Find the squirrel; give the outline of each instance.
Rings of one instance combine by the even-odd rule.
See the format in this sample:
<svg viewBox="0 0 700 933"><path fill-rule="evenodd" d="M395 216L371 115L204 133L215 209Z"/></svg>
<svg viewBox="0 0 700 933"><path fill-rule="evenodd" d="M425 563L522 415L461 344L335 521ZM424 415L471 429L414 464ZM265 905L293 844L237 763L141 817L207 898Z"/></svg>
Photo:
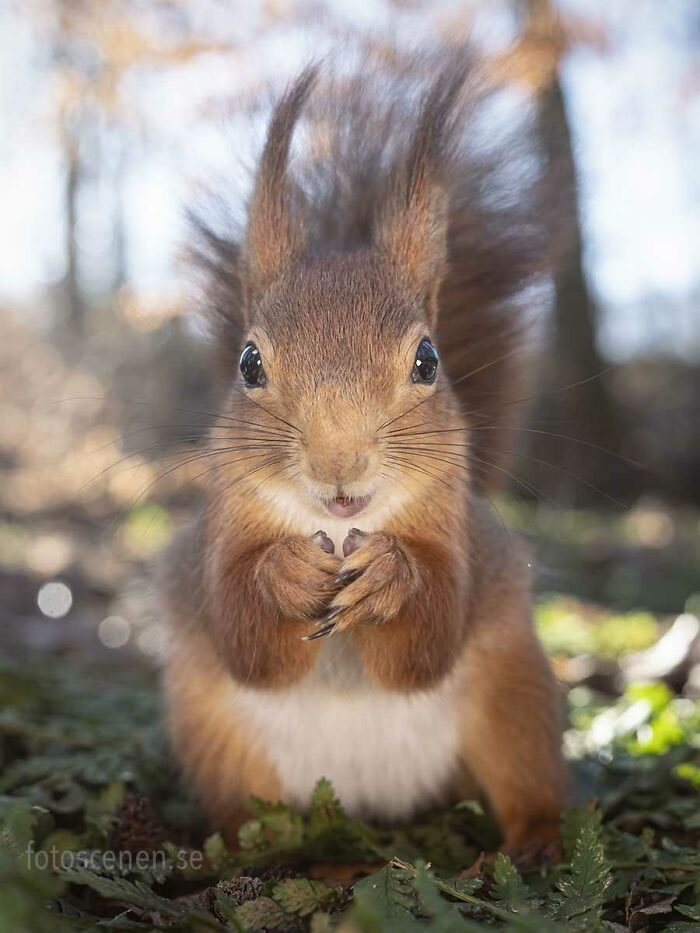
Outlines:
<svg viewBox="0 0 700 933"><path fill-rule="evenodd" d="M162 679L173 750L216 827L234 844L252 796L306 808L317 779L328 777L347 812L380 821L399 821L481 791L503 832L503 849L522 862L556 853L567 778L562 756L559 689L531 625L529 557L485 499L506 459L511 414L526 363L523 293L543 274L549 239L536 210L546 172L521 171L519 197L512 196L518 151L509 144L480 146L475 139L493 92L473 56L464 49L390 64L380 78L369 69L322 83L317 67L305 70L278 101L271 117L240 238L205 229L199 255L211 277L210 297L227 394L209 441L206 502L199 517L175 539L163 563L161 590L168 636ZM291 158L303 126L307 155Z"/></svg>

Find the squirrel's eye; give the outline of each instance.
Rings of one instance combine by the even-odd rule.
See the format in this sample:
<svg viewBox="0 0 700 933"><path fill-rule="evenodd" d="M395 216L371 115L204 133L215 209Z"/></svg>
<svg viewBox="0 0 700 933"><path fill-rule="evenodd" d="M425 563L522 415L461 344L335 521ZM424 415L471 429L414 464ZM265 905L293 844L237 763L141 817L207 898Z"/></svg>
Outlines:
<svg viewBox="0 0 700 933"><path fill-rule="evenodd" d="M265 375L262 363L261 355L256 345L251 342L247 342L243 350L240 359L240 368L244 381L246 387L263 387L265 384Z"/></svg>
<svg viewBox="0 0 700 933"><path fill-rule="evenodd" d="M437 374L439 358L436 350L429 338L424 337L420 342L417 350L411 379L414 383L431 384L435 381Z"/></svg>

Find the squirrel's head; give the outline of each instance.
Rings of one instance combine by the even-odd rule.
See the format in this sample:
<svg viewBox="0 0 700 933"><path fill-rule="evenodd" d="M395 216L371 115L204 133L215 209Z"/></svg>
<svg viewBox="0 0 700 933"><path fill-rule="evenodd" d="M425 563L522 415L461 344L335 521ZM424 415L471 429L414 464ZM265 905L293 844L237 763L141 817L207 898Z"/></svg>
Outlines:
<svg viewBox="0 0 700 933"><path fill-rule="evenodd" d="M306 244L302 211L296 209L286 171L292 130L314 79L310 72L303 75L277 107L272 120L251 201L243 257L246 333L235 396L236 408L246 407L245 419L259 425L258 458L279 471L279 482L294 482L336 516L348 517L359 512L380 488L396 482L418 484L449 470L442 464L423 460L422 435L448 426L454 431L454 405L431 337L436 321L438 292L447 262L447 205L435 165L439 131L434 115L441 110L427 102L412 145L388 186L386 202L378 208L371 246L340 255L324 256ZM454 435L455 451L464 438ZM259 467L251 453L251 468Z"/></svg>

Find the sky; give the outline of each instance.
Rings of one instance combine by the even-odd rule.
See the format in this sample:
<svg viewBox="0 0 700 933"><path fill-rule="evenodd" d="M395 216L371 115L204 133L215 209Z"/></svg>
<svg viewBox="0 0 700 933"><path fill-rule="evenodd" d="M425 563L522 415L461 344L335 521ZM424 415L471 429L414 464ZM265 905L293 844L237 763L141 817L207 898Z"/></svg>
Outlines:
<svg viewBox="0 0 700 933"><path fill-rule="evenodd" d="M586 15L602 22L609 43L607 49L580 48L569 55L561 72L580 176L581 207L588 281L603 310L601 340L605 352L619 359L654 347L692 357L700 355L700 52L700 16L695 15L695 36L688 31L693 0L560 0L570 15ZM116 171L123 172L121 207L125 219L129 281L143 301L158 304L180 295L179 259L184 243L183 211L200 183L225 177L228 186L240 196L246 184L245 167L262 135L263 114L257 122L226 114L219 103L265 77L280 86L308 57L329 45L330 24L345 20L358 27L411 36L426 29L426 14L408 4L392 8L380 0L325 0L326 21L303 27L265 28L264 3L201 1L199 31L217 41L223 38L237 49L235 55L213 54L169 71L142 70L127 77L120 88L132 140L120 164L117 148L103 150L100 169L84 188L77 237L86 284L97 293L110 280ZM48 65L46 50L19 0L0 2L0 302L30 309L63 273L64 163L56 138L57 78ZM510 25L493 3L477 23L477 35L486 46L502 43ZM459 12L459 2L430 3L430 21Z"/></svg>

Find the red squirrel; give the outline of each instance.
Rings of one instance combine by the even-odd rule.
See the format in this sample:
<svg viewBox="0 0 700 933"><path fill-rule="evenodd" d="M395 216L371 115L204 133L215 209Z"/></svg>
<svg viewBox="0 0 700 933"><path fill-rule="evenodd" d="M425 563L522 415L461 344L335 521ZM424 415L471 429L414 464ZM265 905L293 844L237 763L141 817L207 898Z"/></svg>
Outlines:
<svg viewBox="0 0 700 933"><path fill-rule="evenodd" d="M234 844L252 795L304 808L319 777L329 778L346 810L374 820L403 820L428 807L448 804L481 790L502 830L505 850L521 860L555 851L566 784L557 686L531 624L528 557L484 497L504 461L524 357L522 292L542 274L548 239L537 214L538 184L532 164L516 199L506 173L517 171L516 149L475 143L491 93L467 52L413 59L382 80L368 72L333 82L309 68L295 81L274 108L255 178L244 233L237 241L209 232L202 247L228 392L210 439L207 501L199 518L175 540L164 563L162 591L168 630L164 688L173 749L213 821ZM290 160L295 126L306 128L306 154Z"/></svg>

